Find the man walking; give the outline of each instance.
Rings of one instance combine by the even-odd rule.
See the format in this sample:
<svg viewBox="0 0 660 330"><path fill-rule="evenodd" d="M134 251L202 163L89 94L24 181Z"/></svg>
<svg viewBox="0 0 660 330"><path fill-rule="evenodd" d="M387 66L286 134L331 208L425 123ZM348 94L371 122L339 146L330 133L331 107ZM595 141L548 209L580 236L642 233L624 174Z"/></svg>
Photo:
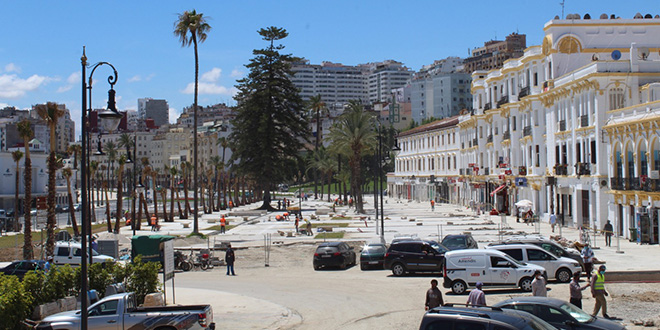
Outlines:
<svg viewBox="0 0 660 330"><path fill-rule="evenodd" d="M432 211L434 211L435 202L432 198L430 202Z"/></svg>
<svg viewBox="0 0 660 330"><path fill-rule="evenodd" d="M588 242L584 247L581 252L587 277L587 278L591 278L591 276L593 268L593 262L594 254L592 249L590 248Z"/></svg>
<svg viewBox="0 0 660 330"><path fill-rule="evenodd" d="M531 284L532 288L532 295L535 296L547 297L547 290L545 278L543 276L540 270L536 270L534 274L534 279Z"/></svg>
<svg viewBox="0 0 660 330"><path fill-rule="evenodd" d="M556 221L556 217L553 211L550 215L549 221L552 229L553 234L555 231Z"/></svg>
<svg viewBox="0 0 660 330"><path fill-rule="evenodd" d="M605 280L604 274L606 269L605 265L601 265L597 273L592 277L591 282L591 291L592 295L595 299L595 304L593 314L591 315L596 316L601 308L602 307L602 316L608 319L611 317L607 313L607 302L605 297L609 295L604 286Z"/></svg>
<svg viewBox="0 0 660 330"><path fill-rule="evenodd" d="M481 306L486 306L485 293L481 290L484 283L480 282L476 282L476 288L471 291L468 297L467 304L468 308L470 306L476 307Z"/></svg>
<svg viewBox="0 0 660 330"><path fill-rule="evenodd" d="M299 232L299 223L300 219L298 214L296 214L295 221L295 226L296 234L300 233Z"/></svg>
<svg viewBox="0 0 660 330"><path fill-rule="evenodd" d="M234 269L234 267L235 255L230 243L227 246L227 248L225 256L225 261L227 265L227 271L226 276L230 275L230 271L232 276L235 276Z"/></svg>
<svg viewBox="0 0 660 330"><path fill-rule="evenodd" d="M606 246L610 246L611 248L611 240L613 233L613 227L609 219L607 222L604 226L603 230L605 235L605 240Z"/></svg>
<svg viewBox="0 0 660 330"><path fill-rule="evenodd" d="M580 272L575 272L573 275L573 280L569 283L570 295L570 303L581 309L582 307L582 291L591 285L590 283L582 287L580 286L579 281L581 276Z"/></svg>
<svg viewBox="0 0 660 330"><path fill-rule="evenodd" d="M431 288L427 290L425 306L425 310L429 310L444 304L441 292L437 287L438 281L434 278L431 282Z"/></svg>
<svg viewBox="0 0 660 330"><path fill-rule="evenodd" d="M220 222L221 226L220 231L221 234L224 234L226 231L226 221L224 213L221 217Z"/></svg>

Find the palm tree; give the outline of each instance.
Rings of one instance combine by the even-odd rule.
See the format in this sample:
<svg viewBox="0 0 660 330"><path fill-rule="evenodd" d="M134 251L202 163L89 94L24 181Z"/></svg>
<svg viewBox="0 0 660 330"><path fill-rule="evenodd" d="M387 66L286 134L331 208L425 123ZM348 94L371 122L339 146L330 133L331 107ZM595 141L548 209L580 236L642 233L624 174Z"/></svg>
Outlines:
<svg viewBox="0 0 660 330"><path fill-rule="evenodd" d="M315 170L320 173L325 177L328 190L327 195L328 202L330 199L330 193L332 174L335 169L335 165L334 161L330 156L326 148L322 147L316 151L310 161L308 166L308 170ZM323 198L323 186L322 184L320 191L321 198Z"/></svg>
<svg viewBox="0 0 660 330"><path fill-rule="evenodd" d="M24 144L24 153L25 157L24 164L24 178L25 194L23 206L24 212L24 236L23 259L28 260L33 259L34 255L32 246L31 217L32 191L32 167L29 148L30 142L34 135L31 124L28 120L24 120L18 123L17 127L19 135L22 137Z"/></svg>
<svg viewBox="0 0 660 330"><path fill-rule="evenodd" d="M315 112L316 118L316 132L315 147L315 151L319 150L321 135L321 126L320 113L322 109L325 109L325 104L322 100L320 94L311 97L308 102L311 111ZM318 177L319 177L318 172L314 172L314 176L315 184L314 188L315 198L317 198L317 193Z"/></svg>
<svg viewBox="0 0 660 330"><path fill-rule="evenodd" d="M188 185L190 168L192 165L188 162L186 161L181 163L181 169L183 180L184 200L185 198L184 206L184 210L183 219L187 219L190 208L188 197Z"/></svg>
<svg viewBox="0 0 660 330"><path fill-rule="evenodd" d="M365 112L362 105L352 100L347 109L339 118L330 134L334 150L347 156L351 173L351 179L350 183L352 196L354 197L356 204L356 211L360 213L364 213L362 196L362 177L361 168L362 156L375 145L377 134L374 129L374 124L371 116Z"/></svg>
<svg viewBox="0 0 660 330"><path fill-rule="evenodd" d="M158 168L152 168L150 172L149 173L152 179L152 184L153 182L152 188L153 194L154 212L157 216L158 208L158 194L160 191L161 187L158 186L158 178L160 174L160 169ZM164 218L167 218L167 214L165 211L164 216ZM164 210L165 208L165 200L164 203Z"/></svg>
<svg viewBox="0 0 660 330"><path fill-rule="evenodd" d="M216 193L218 196L218 203L220 199L218 176L218 173L221 168L222 164L221 156L215 156L211 157L210 164L211 162L211 169L213 177L213 182L212 187L213 193L210 194L211 205L213 209L213 211L217 211L219 207L219 203L215 205L213 196L214 197Z"/></svg>
<svg viewBox="0 0 660 330"><path fill-rule="evenodd" d="M177 207L180 219L182 218L182 211L180 202L179 198L178 183L177 179L179 172L176 166L171 166L169 171L170 171L171 178L172 182L171 195L170 221L173 221L174 211L174 202L176 198Z"/></svg>
<svg viewBox="0 0 660 330"><path fill-rule="evenodd" d="M98 185L98 180L95 179L98 173L99 165L98 161L91 161L89 165L89 175L91 182L90 189L96 185ZM91 214L92 219L95 223L96 221L96 217L94 199L94 195L93 190L90 194L91 200L90 198ZM98 195L97 198L98 200Z"/></svg>
<svg viewBox="0 0 660 330"><path fill-rule="evenodd" d="M115 141L110 141L105 144L104 150L105 154L107 154L110 165L107 170L107 177L109 189L113 188L112 182L110 182L111 178L111 177L110 173L114 172L114 164L117 159L117 150L118 146L113 142Z"/></svg>
<svg viewBox="0 0 660 330"><path fill-rule="evenodd" d="M56 129L58 121L65 113L64 109L59 109L57 103L52 102L48 102L44 105L36 105L36 111L40 118L46 122L50 133L50 150L48 160L48 183L47 206L47 220L46 224L47 234L46 247L45 245L46 256L53 256L55 238L56 212L55 208L56 200L56 175L57 171L56 156Z"/></svg>
<svg viewBox="0 0 660 330"><path fill-rule="evenodd" d="M117 209L116 214L116 219L114 231L115 233L119 233L120 227L120 223L122 218L123 212L123 194L122 183L124 167L126 163L127 159L126 155L121 155L118 160L119 166L117 172L117 200L116 204Z"/></svg>
<svg viewBox="0 0 660 330"><path fill-rule="evenodd" d="M70 180L73 172L71 168L67 167L62 170L62 174L66 180L67 186L67 190L69 209L74 235L76 237L80 235L75 217L75 213L73 199L71 191L71 187Z"/></svg>
<svg viewBox="0 0 660 330"><path fill-rule="evenodd" d="M107 180L103 182L103 187L105 192L106 206L107 229L108 232L111 233L113 229L112 230L111 213L109 199L109 180ZM83 222L86 219L82 219Z"/></svg>
<svg viewBox="0 0 660 330"><path fill-rule="evenodd" d="M73 155L74 156L73 169L76 170L77 170L78 164L78 155L81 154L82 149L81 145L77 144L73 144L68 147L67 150L68 153Z"/></svg>
<svg viewBox="0 0 660 330"><path fill-rule="evenodd" d="M193 120L193 164L194 168L193 172L194 210L193 233L197 234L199 232L198 221L198 199L197 195L198 191L198 178L197 167L198 161L197 132L198 118L197 114L198 102L198 77L199 69L198 46L198 42L204 42L207 37L207 33L211 30L211 26L207 22L202 13L197 14L195 10L190 11L186 11L178 16L178 19L175 23L175 27L174 32L175 36L179 37L182 47L186 47L192 45L194 46L195 68L194 91Z"/></svg>
<svg viewBox="0 0 660 330"><path fill-rule="evenodd" d="M24 153L19 150L17 150L12 152L12 158L16 165L15 193L14 212L14 231L18 233L19 227L18 229L19 221L19 188L20 176L19 178L20 172L20 161L23 157Z"/></svg>

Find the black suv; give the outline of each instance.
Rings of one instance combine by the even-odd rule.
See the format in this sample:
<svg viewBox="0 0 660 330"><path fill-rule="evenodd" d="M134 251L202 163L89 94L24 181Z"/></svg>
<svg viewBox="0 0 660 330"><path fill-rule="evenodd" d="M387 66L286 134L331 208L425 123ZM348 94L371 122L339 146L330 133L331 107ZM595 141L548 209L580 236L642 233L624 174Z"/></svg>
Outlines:
<svg viewBox="0 0 660 330"><path fill-rule="evenodd" d="M343 269L356 264L356 255L351 246L344 242L326 242L319 245L314 253L313 264L315 270L318 270L322 267L338 267Z"/></svg>
<svg viewBox="0 0 660 330"><path fill-rule="evenodd" d="M510 313L515 310L504 310L500 308L492 307L453 307L453 304L448 304L430 310L424 315L419 330L471 329L469 330L550 330L556 328L535 316L526 312L514 311L518 313Z"/></svg>
<svg viewBox="0 0 660 330"><path fill-rule="evenodd" d="M408 272L412 273L417 272L432 272L441 273L444 261L444 253L448 250L435 242L410 240L396 242L391 245L385 255L384 268L391 269L394 276L400 276L404 275Z"/></svg>
<svg viewBox="0 0 660 330"><path fill-rule="evenodd" d="M442 240L441 244L445 246L450 250L473 249L478 249L478 245L476 241L470 234L456 234L454 235L446 235Z"/></svg>

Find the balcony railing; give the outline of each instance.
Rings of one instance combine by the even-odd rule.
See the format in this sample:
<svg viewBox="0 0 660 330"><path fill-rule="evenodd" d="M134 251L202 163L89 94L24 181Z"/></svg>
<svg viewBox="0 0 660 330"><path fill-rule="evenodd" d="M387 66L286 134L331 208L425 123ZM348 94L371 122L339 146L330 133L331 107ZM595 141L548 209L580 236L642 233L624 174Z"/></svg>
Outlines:
<svg viewBox="0 0 660 330"><path fill-rule="evenodd" d="M660 179L650 179L646 178L644 179L637 177L621 178L617 177L610 178L611 189L616 190L635 190L651 192L660 192Z"/></svg>
<svg viewBox="0 0 660 330"><path fill-rule="evenodd" d="M509 140L510 138L510 131L505 131L503 135L503 140Z"/></svg>
<svg viewBox="0 0 660 330"><path fill-rule="evenodd" d="M623 178L617 177L611 177L610 180L611 189L616 190L624 190Z"/></svg>
<svg viewBox="0 0 660 330"><path fill-rule="evenodd" d="M532 134L532 127L530 126L526 126L525 128L524 126L523 132L523 136L531 136Z"/></svg>
<svg viewBox="0 0 660 330"><path fill-rule="evenodd" d="M484 168L484 175L490 175L490 172L489 167L485 167L487 168Z"/></svg>
<svg viewBox="0 0 660 330"><path fill-rule="evenodd" d="M648 179L648 178L642 183L643 189L644 190L650 192L656 192L660 191L660 179Z"/></svg>
<svg viewBox="0 0 660 330"><path fill-rule="evenodd" d="M627 177L629 178L625 178L626 184L626 189L624 190L641 190L640 178L636 177Z"/></svg>
<svg viewBox="0 0 660 330"><path fill-rule="evenodd" d="M576 165L576 172L578 176L585 175L591 175L590 168L590 164L588 163L584 163L578 162Z"/></svg>
<svg viewBox="0 0 660 330"><path fill-rule="evenodd" d="M492 143L493 141L493 135L491 134L489 135L488 135L487 139L487 143Z"/></svg>
<svg viewBox="0 0 660 330"><path fill-rule="evenodd" d="M555 175L560 176L558 175L562 175L564 176L568 175L568 168L567 164L556 164L554 167Z"/></svg>
<svg viewBox="0 0 660 330"><path fill-rule="evenodd" d="M589 125L589 120L588 115L583 115L579 117L581 118L580 119L581 127L588 127Z"/></svg>
<svg viewBox="0 0 660 330"><path fill-rule="evenodd" d="M492 106L490 102L489 102L485 104L484 107L484 111L490 110Z"/></svg>
<svg viewBox="0 0 660 330"><path fill-rule="evenodd" d="M504 96L497 102L497 106L498 108L505 104L509 103L509 96L507 95L505 96Z"/></svg>
<svg viewBox="0 0 660 330"><path fill-rule="evenodd" d="M519 98L519 99L529 95L530 93L530 87L528 86L521 88L521 89L518 96Z"/></svg>
<svg viewBox="0 0 660 330"><path fill-rule="evenodd" d="M560 122L559 120L559 131L564 132L562 131L566 131L566 122L565 120L561 120Z"/></svg>

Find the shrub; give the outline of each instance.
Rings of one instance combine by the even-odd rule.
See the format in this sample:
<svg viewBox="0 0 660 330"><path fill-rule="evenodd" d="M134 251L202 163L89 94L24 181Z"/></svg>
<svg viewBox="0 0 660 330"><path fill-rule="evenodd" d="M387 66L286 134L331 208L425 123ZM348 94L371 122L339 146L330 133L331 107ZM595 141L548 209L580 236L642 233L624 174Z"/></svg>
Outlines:
<svg viewBox="0 0 660 330"><path fill-rule="evenodd" d="M143 263L140 256L137 256L132 263L128 264L127 263L125 277L126 275L126 285L127 291L135 292L136 300L137 304L142 304L147 294L160 291L160 283L158 279L158 272L161 267L160 263L156 262L149 262Z"/></svg>
<svg viewBox="0 0 660 330"><path fill-rule="evenodd" d="M15 329L20 328L20 322L29 316L33 297L24 289L23 285L16 276L7 276L1 273L0 278L0 321L0 329Z"/></svg>

